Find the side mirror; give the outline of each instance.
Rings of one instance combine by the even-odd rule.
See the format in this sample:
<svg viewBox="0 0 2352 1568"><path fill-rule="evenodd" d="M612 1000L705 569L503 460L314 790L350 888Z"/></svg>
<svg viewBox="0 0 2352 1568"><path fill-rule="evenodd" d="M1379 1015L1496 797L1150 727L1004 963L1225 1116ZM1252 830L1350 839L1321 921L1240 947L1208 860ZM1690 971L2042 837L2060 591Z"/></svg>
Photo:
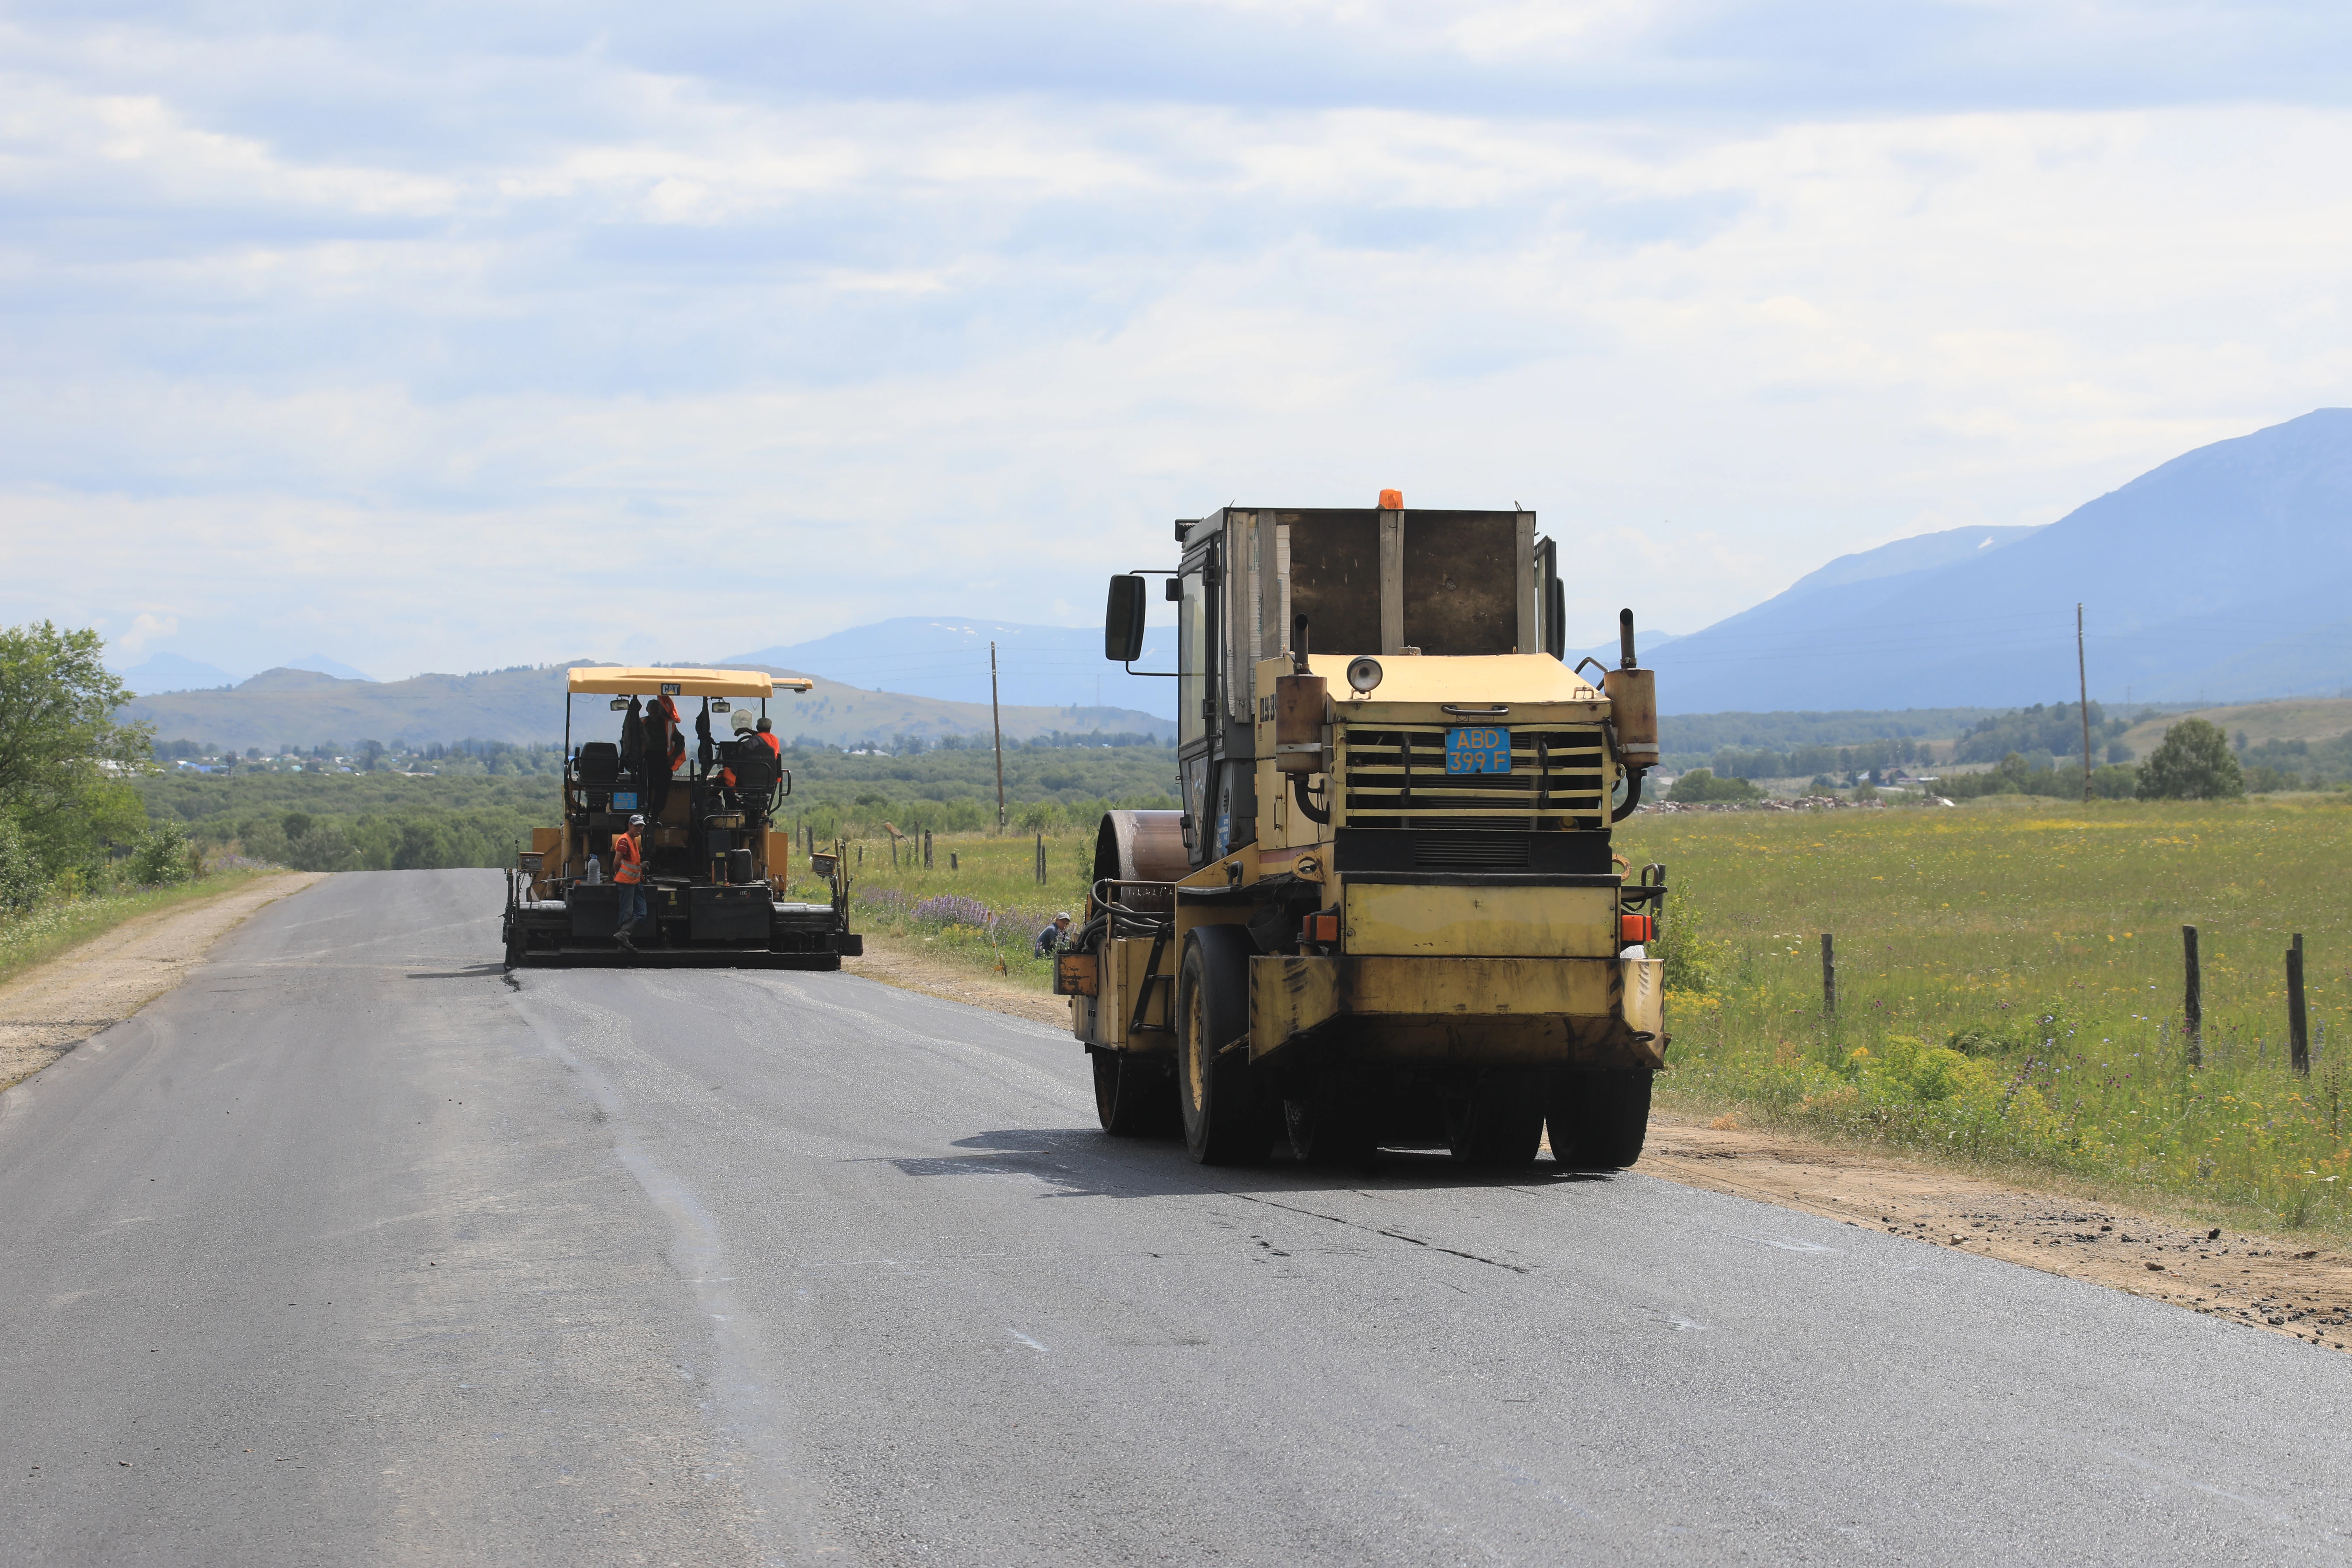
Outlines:
<svg viewBox="0 0 2352 1568"><path fill-rule="evenodd" d="M793 777L791 770L783 768L781 772L781 796L788 796L792 794Z"/></svg>
<svg viewBox="0 0 2352 1568"><path fill-rule="evenodd" d="M1120 574L1110 577L1105 624L1105 658L1124 663L1135 660L1142 655L1146 627L1146 584L1143 576Z"/></svg>

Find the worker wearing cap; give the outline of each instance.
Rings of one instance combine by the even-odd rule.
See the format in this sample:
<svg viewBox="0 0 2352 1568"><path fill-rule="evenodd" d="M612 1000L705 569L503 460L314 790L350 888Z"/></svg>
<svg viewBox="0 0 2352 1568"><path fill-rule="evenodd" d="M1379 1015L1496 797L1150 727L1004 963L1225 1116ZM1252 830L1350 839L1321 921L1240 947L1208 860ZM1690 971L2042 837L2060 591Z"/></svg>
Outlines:
<svg viewBox="0 0 2352 1568"><path fill-rule="evenodd" d="M615 942L624 951L635 952L630 933L636 923L646 916L647 909L643 884L643 839L646 819L643 815L632 815L625 832L613 838L614 880L619 889Z"/></svg>
<svg viewBox="0 0 2352 1568"><path fill-rule="evenodd" d="M1068 911L1061 911L1038 932L1033 950L1037 956L1051 956L1060 952L1066 942L1073 919Z"/></svg>

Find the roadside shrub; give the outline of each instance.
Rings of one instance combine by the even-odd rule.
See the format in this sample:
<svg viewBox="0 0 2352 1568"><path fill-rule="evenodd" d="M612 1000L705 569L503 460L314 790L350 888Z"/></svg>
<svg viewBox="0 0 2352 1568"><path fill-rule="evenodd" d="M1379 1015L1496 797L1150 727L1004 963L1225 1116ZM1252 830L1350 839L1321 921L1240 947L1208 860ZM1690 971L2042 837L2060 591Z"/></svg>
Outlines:
<svg viewBox="0 0 2352 1568"><path fill-rule="evenodd" d="M2026 1041L2011 1038L1996 1032L1976 1027L1967 1027L1954 1033L1946 1040L1946 1047L1965 1056L1979 1058L2005 1057L2026 1048Z"/></svg>
<svg viewBox="0 0 2352 1568"><path fill-rule="evenodd" d="M341 829L330 823L311 827L287 846L287 861L293 868L305 871L337 872L361 869L361 854Z"/></svg>
<svg viewBox="0 0 2352 1568"><path fill-rule="evenodd" d="M184 831L177 820L166 819L153 824L132 855L131 868L133 881L144 886L167 886L187 881L198 868Z"/></svg>
<svg viewBox="0 0 2352 1568"><path fill-rule="evenodd" d="M2137 794L2141 800L2238 798L2246 793L2242 767L2222 730L2208 721L2190 718L2171 726L2138 773Z"/></svg>
<svg viewBox="0 0 2352 1568"><path fill-rule="evenodd" d="M1704 918L1696 908L1686 901L1677 901L1660 918L1657 938L1648 945L1649 955L1663 961L1662 984L1664 991L1689 998L1705 997L1725 982L1731 962L1727 946L1706 938Z"/></svg>
<svg viewBox="0 0 2352 1568"><path fill-rule="evenodd" d="M914 905L909 912L912 919L945 925L958 925L985 930L995 922L998 915L979 900L958 894L943 894L923 900Z"/></svg>
<svg viewBox="0 0 2352 1568"><path fill-rule="evenodd" d="M251 859L266 864L285 865L289 863L290 840L278 822L268 818L258 818L242 825L236 835L241 853Z"/></svg>
<svg viewBox="0 0 2352 1568"><path fill-rule="evenodd" d="M2139 774L2137 768L2128 764L2127 760L2124 763L2115 763L2096 768L2090 776L2093 788L2100 798L2119 800L2136 798Z"/></svg>
<svg viewBox="0 0 2352 1568"><path fill-rule="evenodd" d="M1698 768L1680 775L1666 798L1674 804L1736 803L1751 802L1761 798L1761 792L1749 781L1739 778L1719 777L1707 768Z"/></svg>
<svg viewBox="0 0 2352 1568"><path fill-rule="evenodd" d="M14 911L28 908L38 901L47 887L39 860L16 824L11 820L0 817L0 910Z"/></svg>
<svg viewBox="0 0 2352 1568"><path fill-rule="evenodd" d="M1989 1068L1948 1047L1931 1047L1915 1037L1888 1037L1874 1054L1868 1047L1855 1048L1847 1059L1849 1076L1873 1079L1924 1104L1949 1100L1964 1092L1990 1092L1996 1087Z"/></svg>

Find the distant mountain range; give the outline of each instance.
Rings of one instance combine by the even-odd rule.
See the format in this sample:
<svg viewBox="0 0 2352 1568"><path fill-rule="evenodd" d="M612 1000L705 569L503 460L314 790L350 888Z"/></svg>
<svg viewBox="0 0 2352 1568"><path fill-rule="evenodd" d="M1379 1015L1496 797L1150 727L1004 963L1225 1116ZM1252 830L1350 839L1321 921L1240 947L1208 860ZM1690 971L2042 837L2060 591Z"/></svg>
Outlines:
<svg viewBox="0 0 2352 1568"><path fill-rule="evenodd" d="M285 668L266 671L229 689L202 689L142 696L126 707L126 718L155 723L159 738L205 741L228 749L308 747L333 741L348 748L365 739L421 743L470 739L549 744L565 736L565 664L462 676L425 675L397 682L368 682ZM806 695L782 694L771 700L769 711L782 735L841 745L889 741L898 734L986 736L992 731L989 705L867 690L815 676L815 688ZM1007 739L1026 739L1055 731L1172 735L1173 721L1129 709L1005 704L1001 713ZM577 698L571 703L574 738L614 735L618 722L601 699ZM716 661L740 668L755 661Z"/></svg>
<svg viewBox="0 0 2352 1568"><path fill-rule="evenodd" d="M830 679L856 686L954 701L985 703L990 700L990 646L996 647L999 700L1031 705L1055 705L1077 700L1152 713L1172 721L1175 711L1174 680L1132 674L1104 659L1101 626L1057 627L954 616L909 616L854 627L822 638L732 655L719 662L824 671ZM1155 601L1140 669L1173 669L1173 605Z"/></svg>
<svg viewBox="0 0 2352 1568"><path fill-rule="evenodd" d="M159 653L118 672L133 691L144 695L231 687L245 678L219 667L171 653ZM278 668L320 674L344 679L372 681L373 678L352 667L314 652Z"/></svg>
<svg viewBox="0 0 2352 1568"><path fill-rule="evenodd" d="M2103 700L2200 701L2331 692L2352 683L2352 409L2329 409L2185 454L2043 527L1954 529L1836 560L1764 604L1655 649L1660 706L1666 713L1930 707L2010 707L2069 697L2075 689L2075 604L2084 604L2090 691Z"/></svg>
<svg viewBox="0 0 2352 1568"><path fill-rule="evenodd" d="M2179 457L2046 526L1962 528L1922 535L1836 559L1764 603L1687 636L1643 629L1638 651L1657 674L1661 710L1682 716L2007 708L2070 697L2074 684L2074 605L2084 604L2091 694L2106 701L2208 702L2333 692L2352 687L2352 409L2328 409ZM1174 681L1128 673L1101 658L1100 630L951 616L907 616L731 656L717 662L822 673L825 721L807 733L834 741L878 738L901 729L985 731L992 641L1001 702L1035 713L1021 728L1166 731L1174 711ZM515 674L373 683L348 666L315 654L245 683L237 692L271 696L288 718L316 709L318 728L263 728L248 744L309 737L551 738ZM228 670L160 653L122 673L167 738L227 739L236 702L184 702L236 680ZM1154 599L1142 669L1172 668L1172 607ZM1615 642L1569 654L1616 664ZM283 678L307 669L322 684L294 690Z"/></svg>

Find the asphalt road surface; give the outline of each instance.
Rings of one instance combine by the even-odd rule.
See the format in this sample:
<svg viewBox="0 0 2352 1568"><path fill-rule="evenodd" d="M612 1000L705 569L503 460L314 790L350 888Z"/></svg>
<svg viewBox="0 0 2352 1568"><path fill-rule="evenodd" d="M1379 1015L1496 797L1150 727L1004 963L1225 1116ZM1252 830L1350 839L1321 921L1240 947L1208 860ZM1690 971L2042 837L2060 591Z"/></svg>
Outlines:
<svg viewBox="0 0 2352 1568"><path fill-rule="evenodd" d="M0 1561L26 1563L2341 1563L2352 1552L2352 1358L1999 1262L1643 1177L1480 1179L1412 1155L1348 1183L1290 1168L1205 1171L1171 1144L1113 1143L1096 1131L1084 1056L1066 1035L838 974L499 971L492 872L343 875L263 911L179 990L0 1100Z"/></svg>

